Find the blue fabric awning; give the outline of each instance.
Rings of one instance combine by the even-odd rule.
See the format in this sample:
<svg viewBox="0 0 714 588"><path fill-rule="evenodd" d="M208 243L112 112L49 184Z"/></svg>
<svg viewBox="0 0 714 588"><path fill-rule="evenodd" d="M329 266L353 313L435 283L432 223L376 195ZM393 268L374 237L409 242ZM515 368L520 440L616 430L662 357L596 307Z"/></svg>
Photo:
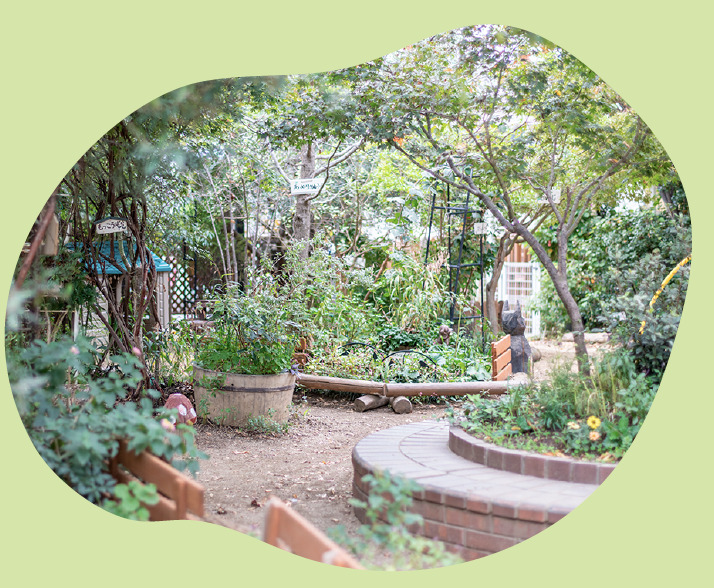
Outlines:
<svg viewBox="0 0 714 588"><path fill-rule="evenodd" d="M95 263L94 272L99 275L103 274L110 275L120 275L125 266L121 256L121 247L126 255L129 251L129 244L125 241L115 241L113 250L114 254L112 257L112 243L107 241L99 244L94 243L94 247L98 249L99 262ZM172 267L165 261L149 250L153 260L157 272L167 272L172 270ZM65 246L72 250L82 250L82 243L70 243Z"/></svg>

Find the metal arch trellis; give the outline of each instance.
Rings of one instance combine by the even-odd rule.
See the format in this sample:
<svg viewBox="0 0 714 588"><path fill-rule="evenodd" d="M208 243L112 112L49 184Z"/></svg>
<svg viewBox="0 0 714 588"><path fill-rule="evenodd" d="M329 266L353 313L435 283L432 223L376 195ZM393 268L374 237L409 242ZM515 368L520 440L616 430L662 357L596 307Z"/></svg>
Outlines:
<svg viewBox="0 0 714 588"><path fill-rule="evenodd" d="M347 355L351 348L359 346L372 350L372 356L374 360L379 359L388 369L394 362L401 355L402 371L404 371L405 361L407 355L417 355L424 359L419 359L419 367L429 367L429 364L424 360L428 360L433 366L432 370L435 378L439 367L439 365L433 358L426 354L417 350L411 349L398 350L390 353L387 353L369 344L362 342L349 342L341 346L337 350L343 350L341 355Z"/></svg>
<svg viewBox="0 0 714 588"><path fill-rule="evenodd" d="M484 270L484 230L477 235L479 252L478 262L463 263L463 252L469 214L477 218L481 224L484 220L484 208L470 208L470 193L466 192L465 202L457 203L452 202L452 191L449 183L445 183L446 200L444 205L437 205L436 201L439 181L434 178L429 185L432 197L428 231L425 252L424 264L428 265L432 231L435 211L444 211L447 216L448 260L446 266L449 272L449 292L450 296L449 321L453 324L463 324L463 320L480 321L482 350L485 349L484 300L484 286L483 282ZM475 267L479 269L480 314L462 315L456 313L460 281L462 270L470 268L472 272ZM460 235L456 236L452 234L452 220L456 217L461 217ZM465 173L471 177L471 168L465 168ZM447 174L452 171L446 170Z"/></svg>

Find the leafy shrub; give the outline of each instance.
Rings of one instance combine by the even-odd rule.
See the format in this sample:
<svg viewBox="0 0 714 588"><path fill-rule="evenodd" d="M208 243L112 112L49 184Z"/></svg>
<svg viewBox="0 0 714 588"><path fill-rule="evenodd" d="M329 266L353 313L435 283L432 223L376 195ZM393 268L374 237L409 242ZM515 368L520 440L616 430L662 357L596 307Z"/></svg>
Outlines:
<svg viewBox="0 0 714 588"><path fill-rule="evenodd" d="M333 539L354 553L360 560L371 562L380 559L379 555L388 555L388 561L382 565L371 563L372 568L390 570L425 569L462 563L462 559L447 550L441 542L409 533L409 527L423 527L423 518L418 514L408 512L413 500L411 495L421 488L411 480L392 476L387 472L378 472L362 477L370 486L368 498L366 502L355 499L350 499L351 505L364 510L368 522L359 528L357 538L349 537L341 526L330 529L329 534Z"/></svg>
<svg viewBox="0 0 714 588"><path fill-rule="evenodd" d="M141 519L144 515L130 495L151 499L151 491L119 488L109 471L109 460L117 453L120 439L126 440L129 450L140 452L146 449L170 462L177 468L197 472L199 459L207 457L195 447L192 427L178 424L179 434L168 434L159 422L161 418L176 417L175 411L154 410L152 400L158 398L158 391L145 390L146 396L138 402L125 402L127 393L138 385L142 378L140 362L132 354L124 354L109 358L115 369L107 371L104 377L92 377L100 354L87 340L62 338L50 343L37 340L25 346L6 345L8 371L13 395L23 423L33 444L44 461L66 483L89 501L131 518ZM8 328L16 324L14 320L8 320Z"/></svg>
<svg viewBox="0 0 714 588"><path fill-rule="evenodd" d="M629 447L639 431L657 391L657 383L637 370L634 360L626 350L621 349L604 355L593 363L590 376L572 372L566 367L555 368L551 373L550 380L535 388L518 388L501 397L468 396L459 410L449 407L447 417L468 432L505 446L551 452L563 452L582 457L620 458Z"/></svg>
<svg viewBox="0 0 714 588"><path fill-rule="evenodd" d="M374 342L384 351L388 353L407 348L423 348L429 344L429 334L423 332L412 330L407 330L395 325L386 324L376 332L373 338Z"/></svg>
<svg viewBox="0 0 714 588"><path fill-rule="evenodd" d="M388 317L401 329L416 332L430 328L443 312L448 300L448 294L442 280L439 267L425 266L422 261L400 251L396 251L390 254L392 267L386 270L370 291L370 296L378 310Z"/></svg>
<svg viewBox="0 0 714 588"><path fill-rule="evenodd" d="M255 287L250 294L244 293L241 286L235 283L229 285L224 293L215 298L212 319L215 326L206 332L197 343L196 362L205 369L253 375L279 373L290 369L295 348L299 326L291 320L291 308L275 282L263 274L259 287Z"/></svg>
<svg viewBox="0 0 714 588"><path fill-rule="evenodd" d="M625 313L628 323L636 321L638 329L641 312L659 286L662 280L677 263L691 252L691 223L688 215L668 213L652 208L624 211L604 207L597 213L586 214L570 239L568 253L568 273L571 292L577 301L587 330L612 329ZM537 307L541 313L541 325L544 332L558 335L571 328L567 314L550 280L542 281ZM677 297L682 300L661 304L659 313L677 315L681 314L688 274L683 271L677 279ZM556 258L557 246L552 227L539 231L540 240L548 245L551 258ZM663 325L667 332L661 339L669 341L676 324ZM637 331L630 329L630 336Z"/></svg>
<svg viewBox="0 0 714 588"><path fill-rule="evenodd" d="M659 382L666 367L673 346L685 300L690 269L685 265L665 287L650 310L649 304L665 277L687 253L686 248L680 247L678 253L683 256L666 268L662 255L656 252L646 256L633 268L618 273L618 279L626 290L635 294L627 294L617 297L607 308L603 318L608 328L613 332L616 341L625 346L633 358L638 370L655 378ZM640 328L644 320L644 330L640 334Z"/></svg>

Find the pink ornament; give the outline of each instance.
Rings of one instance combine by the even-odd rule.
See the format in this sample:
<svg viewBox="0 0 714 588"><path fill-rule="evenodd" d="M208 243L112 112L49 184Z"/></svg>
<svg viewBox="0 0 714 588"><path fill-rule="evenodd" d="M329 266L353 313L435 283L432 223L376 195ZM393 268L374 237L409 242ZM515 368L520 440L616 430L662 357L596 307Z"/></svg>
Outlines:
<svg viewBox="0 0 714 588"><path fill-rule="evenodd" d="M191 425L195 424L197 419L197 415L189 399L185 395L178 393L174 393L169 396L164 406L166 409L177 409L178 413L178 423L185 423Z"/></svg>

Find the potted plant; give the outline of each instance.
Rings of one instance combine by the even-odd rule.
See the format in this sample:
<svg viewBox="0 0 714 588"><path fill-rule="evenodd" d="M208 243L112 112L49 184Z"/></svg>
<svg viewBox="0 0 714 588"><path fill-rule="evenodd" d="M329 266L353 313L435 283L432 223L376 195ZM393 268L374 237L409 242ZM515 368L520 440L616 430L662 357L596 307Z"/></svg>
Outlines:
<svg viewBox="0 0 714 588"><path fill-rule="evenodd" d="M296 377L291 370L299 326L292 321L294 302L287 299L270 275L262 275L249 293L244 293L238 284L231 284L215 299L211 326L202 336L197 346L194 367L194 394L198 414L209 417L218 423L239 426L244 425L251 416L270 418L279 423L287 422Z"/></svg>

